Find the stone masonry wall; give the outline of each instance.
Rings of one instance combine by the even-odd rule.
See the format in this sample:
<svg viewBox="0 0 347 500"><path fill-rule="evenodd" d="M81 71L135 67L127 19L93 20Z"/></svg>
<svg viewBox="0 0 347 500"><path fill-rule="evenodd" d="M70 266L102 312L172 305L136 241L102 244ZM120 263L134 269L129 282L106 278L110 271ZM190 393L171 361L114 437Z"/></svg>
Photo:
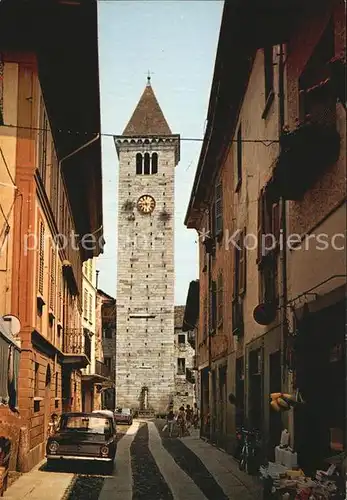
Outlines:
<svg viewBox="0 0 347 500"><path fill-rule="evenodd" d="M116 368L117 406L139 408L141 404L141 394L144 387L148 388L148 406L157 412L165 411L174 394L174 188L175 144L161 143L147 145L130 144L120 145L118 244L117 332L117 357ZM158 173L154 175L136 175L136 153L158 152ZM140 196L146 194L151 195L156 201L155 210L150 214L142 214L137 210L136 203ZM170 214L170 219L164 222L160 217L160 213L164 210ZM132 202L134 206L133 210L124 210L125 202ZM140 318L131 316L137 314L153 316Z"/></svg>

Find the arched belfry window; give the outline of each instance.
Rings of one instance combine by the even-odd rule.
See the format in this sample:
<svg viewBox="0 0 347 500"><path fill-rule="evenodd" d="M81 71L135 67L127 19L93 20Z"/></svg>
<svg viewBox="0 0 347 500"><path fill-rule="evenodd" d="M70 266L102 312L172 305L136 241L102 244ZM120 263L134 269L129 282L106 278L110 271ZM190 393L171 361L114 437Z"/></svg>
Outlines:
<svg viewBox="0 0 347 500"><path fill-rule="evenodd" d="M144 172L142 172L146 175L149 175L150 173L150 157L149 153L145 153L144 156Z"/></svg>
<svg viewBox="0 0 347 500"><path fill-rule="evenodd" d="M141 153L137 153L136 158L136 174L138 175L142 175L143 171L143 157Z"/></svg>
<svg viewBox="0 0 347 500"><path fill-rule="evenodd" d="M152 169L151 173L153 174L157 174L158 172L158 155L155 151L152 155Z"/></svg>

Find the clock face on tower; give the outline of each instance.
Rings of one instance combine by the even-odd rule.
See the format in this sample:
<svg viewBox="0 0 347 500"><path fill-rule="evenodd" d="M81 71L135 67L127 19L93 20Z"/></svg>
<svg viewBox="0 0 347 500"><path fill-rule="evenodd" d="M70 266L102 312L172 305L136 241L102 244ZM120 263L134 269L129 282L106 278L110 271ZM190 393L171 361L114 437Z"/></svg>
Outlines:
<svg viewBox="0 0 347 500"><path fill-rule="evenodd" d="M139 199L137 203L137 207L139 211L145 214L150 214L148 213L154 212L153 211L155 207L155 201L153 197L148 195L144 195L139 198Z"/></svg>

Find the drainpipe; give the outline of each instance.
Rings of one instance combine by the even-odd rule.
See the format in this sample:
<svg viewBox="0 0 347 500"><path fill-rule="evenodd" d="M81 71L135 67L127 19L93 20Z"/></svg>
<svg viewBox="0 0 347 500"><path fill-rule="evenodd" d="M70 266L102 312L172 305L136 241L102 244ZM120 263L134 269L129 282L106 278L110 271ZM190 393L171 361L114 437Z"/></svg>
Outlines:
<svg viewBox="0 0 347 500"><path fill-rule="evenodd" d="M281 229L283 240L280 253L281 279L280 307L281 321L281 384L283 390L286 377L285 362L285 341L287 334L287 249L286 245L287 237L286 212L286 201L282 196L280 201L281 211ZM280 45L279 60L279 74L278 78L279 92L279 139L281 136L285 122L285 115L284 74L284 51L283 44Z"/></svg>

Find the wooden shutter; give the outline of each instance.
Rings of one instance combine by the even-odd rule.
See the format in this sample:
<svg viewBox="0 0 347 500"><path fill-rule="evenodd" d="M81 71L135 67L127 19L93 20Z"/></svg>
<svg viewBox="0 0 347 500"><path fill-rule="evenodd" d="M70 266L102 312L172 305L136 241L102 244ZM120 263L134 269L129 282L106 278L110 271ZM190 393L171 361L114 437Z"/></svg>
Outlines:
<svg viewBox="0 0 347 500"><path fill-rule="evenodd" d="M8 395L8 378L9 372L8 367L9 369L9 343L4 339L0 332L0 403L5 400L7 403Z"/></svg>
<svg viewBox="0 0 347 500"><path fill-rule="evenodd" d="M239 251L237 247L235 245L233 254L233 271L232 276L233 274L232 293L232 299L233 301L237 300L238 294L238 288L239 288L238 284L238 280L239 274L238 275L239 261Z"/></svg>
<svg viewBox="0 0 347 500"><path fill-rule="evenodd" d="M277 245L279 245L280 231L281 226L280 209L280 205L279 203L275 203L272 207L272 233L276 239Z"/></svg>
<svg viewBox="0 0 347 500"><path fill-rule="evenodd" d="M203 339L206 339L208 331L208 297L207 294L204 298L203 319Z"/></svg>
<svg viewBox="0 0 347 500"><path fill-rule="evenodd" d="M219 180L216 185L215 188L215 201L214 205L215 213L215 228L216 232L215 234L217 237L221 235L223 231L223 209L222 182L223 181Z"/></svg>
<svg viewBox="0 0 347 500"><path fill-rule="evenodd" d="M257 244L258 242L257 251L258 249L257 263L259 264L261 263L263 258L262 253L262 239L264 220L264 190L262 189L259 196L258 201L258 217L257 238Z"/></svg>
<svg viewBox="0 0 347 500"><path fill-rule="evenodd" d="M218 277L218 290L217 295L218 315L218 327L223 321L223 306L224 308L223 301L224 303L223 298L224 293L223 288L223 276L222 271L220 271Z"/></svg>
<svg viewBox="0 0 347 500"><path fill-rule="evenodd" d="M216 296L216 289L217 289L215 280L211 282L210 297L211 295L210 304L210 332L214 331L216 328L217 305Z"/></svg>
<svg viewBox="0 0 347 500"><path fill-rule="evenodd" d="M238 272L239 270L239 280L238 293L239 295L243 295L246 291L246 251L245 243L246 229L245 227L242 233L241 232L240 245L241 249L239 252L239 267Z"/></svg>
<svg viewBox="0 0 347 500"><path fill-rule="evenodd" d="M56 310L55 309L56 291L56 251L52 246L51 248L50 269L50 283L49 302L49 306L52 311Z"/></svg>
<svg viewBox="0 0 347 500"><path fill-rule="evenodd" d="M38 290L41 295L43 295L44 291L44 246L45 230L43 222L40 221L39 226L39 245L38 266Z"/></svg>

